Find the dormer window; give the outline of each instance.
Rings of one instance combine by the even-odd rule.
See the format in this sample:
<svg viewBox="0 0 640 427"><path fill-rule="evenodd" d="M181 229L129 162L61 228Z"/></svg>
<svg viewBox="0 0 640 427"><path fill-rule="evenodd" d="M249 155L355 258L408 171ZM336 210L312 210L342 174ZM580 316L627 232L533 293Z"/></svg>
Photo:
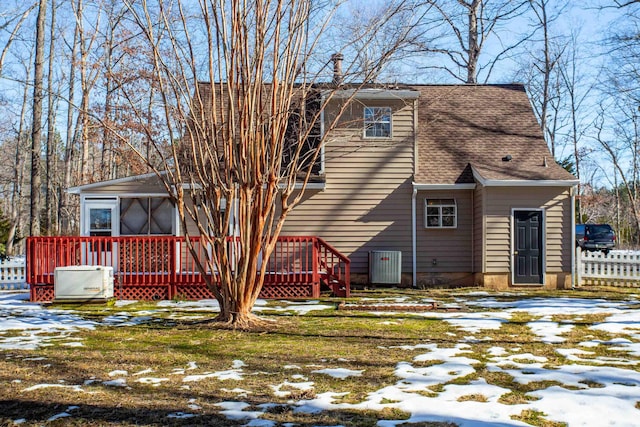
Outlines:
<svg viewBox="0 0 640 427"><path fill-rule="evenodd" d="M391 124L392 112L390 107L364 107L364 136L367 138L391 138Z"/></svg>

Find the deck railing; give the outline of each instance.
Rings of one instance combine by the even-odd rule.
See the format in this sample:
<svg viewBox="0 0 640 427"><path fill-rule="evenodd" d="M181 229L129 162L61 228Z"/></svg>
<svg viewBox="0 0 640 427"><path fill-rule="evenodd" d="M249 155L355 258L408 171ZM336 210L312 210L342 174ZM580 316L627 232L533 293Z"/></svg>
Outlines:
<svg viewBox="0 0 640 427"><path fill-rule="evenodd" d="M202 257L212 249L198 237L190 238L191 245L195 248L196 256L189 251L185 237L167 236L87 237L72 236L68 237L32 237L27 239L27 282L32 285L53 285L55 267L80 265L113 266L116 287L138 287L145 290L133 293L132 297L159 294L159 298L172 297L183 294L192 298L198 298L199 294L193 291L194 286L202 286L206 283L205 278L196 266L196 257ZM273 293L273 297L280 296L319 296L321 280L328 285L336 295L345 296L349 291L349 259L321 239L311 236L280 236L269 260L259 260L267 263L264 281L265 287L274 286L285 287L290 284L290 290L283 293ZM308 285L314 290L307 295L302 290L292 291L295 285ZM215 280L215 271L203 272ZM229 245L235 244L230 238Z"/></svg>

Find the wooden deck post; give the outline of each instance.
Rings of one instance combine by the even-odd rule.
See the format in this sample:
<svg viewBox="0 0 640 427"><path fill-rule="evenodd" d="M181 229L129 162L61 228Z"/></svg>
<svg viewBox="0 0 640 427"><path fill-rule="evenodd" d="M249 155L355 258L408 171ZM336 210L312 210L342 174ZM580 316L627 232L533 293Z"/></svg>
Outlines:
<svg viewBox="0 0 640 427"><path fill-rule="evenodd" d="M169 278L169 292L168 290L169 298L171 299L175 298L177 294L177 276L176 272L177 258L177 254L176 247L180 244L179 241L174 241L170 240L167 242L169 254L169 261L168 266L169 270L168 274Z"/></svg>
<svg viewBox="0 0 640 427"><path fill-rule="evenodd" d="M313 298L317 298L320 297L320 284L319 261L319 244L317 238L314 237L312 240L312 267Z"/></svg>

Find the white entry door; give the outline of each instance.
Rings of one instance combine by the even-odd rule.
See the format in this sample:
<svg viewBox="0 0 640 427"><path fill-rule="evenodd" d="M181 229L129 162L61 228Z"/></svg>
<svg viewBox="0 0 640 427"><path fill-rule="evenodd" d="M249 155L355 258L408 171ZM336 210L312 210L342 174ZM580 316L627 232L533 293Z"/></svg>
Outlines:
<svg viewBox="0 0 640 427"><path fill-rule="evenodd" d="M83 206L83 211L81 229L82 236L103 237L115 237L119 235L119 216L118 203L117 199L85 199ZM82 251L82 262L86 265L94 265L111 266L117 272L117 262L118 252L115 242L92 242L83 246Z"/></svg>

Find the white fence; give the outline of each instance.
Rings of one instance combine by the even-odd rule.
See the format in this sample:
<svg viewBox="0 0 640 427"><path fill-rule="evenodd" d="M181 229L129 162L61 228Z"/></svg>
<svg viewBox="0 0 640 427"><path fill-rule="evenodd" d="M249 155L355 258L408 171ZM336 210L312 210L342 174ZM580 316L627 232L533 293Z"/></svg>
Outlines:
<svg viewBox="0 0 640 427"><path fill-rule="evenodd" d="M599 251L591 252L578 249L576 253L576 285L604 285L640 287L640 251L613 251L606 255ZM26 263L24 258L14 258L0 262L0 290L28 290L29 286L25 283Z"/></svg>
<svg viewBox="0 0 640 427"><path fill-rule="evenodd" d="M21 258L13 258L0 262L0 290L26 290L30 287L25 283L26 264L25 259Z"/></svg>
<svg viewBox="0 0 640 427"><path fill-rule="evenodd" d="M594 252L582 251L579 248L576 252L576 282L578 286L583 285L640 286L640 253L636 251L613 251L606 255L599 251Z"/></svg>

